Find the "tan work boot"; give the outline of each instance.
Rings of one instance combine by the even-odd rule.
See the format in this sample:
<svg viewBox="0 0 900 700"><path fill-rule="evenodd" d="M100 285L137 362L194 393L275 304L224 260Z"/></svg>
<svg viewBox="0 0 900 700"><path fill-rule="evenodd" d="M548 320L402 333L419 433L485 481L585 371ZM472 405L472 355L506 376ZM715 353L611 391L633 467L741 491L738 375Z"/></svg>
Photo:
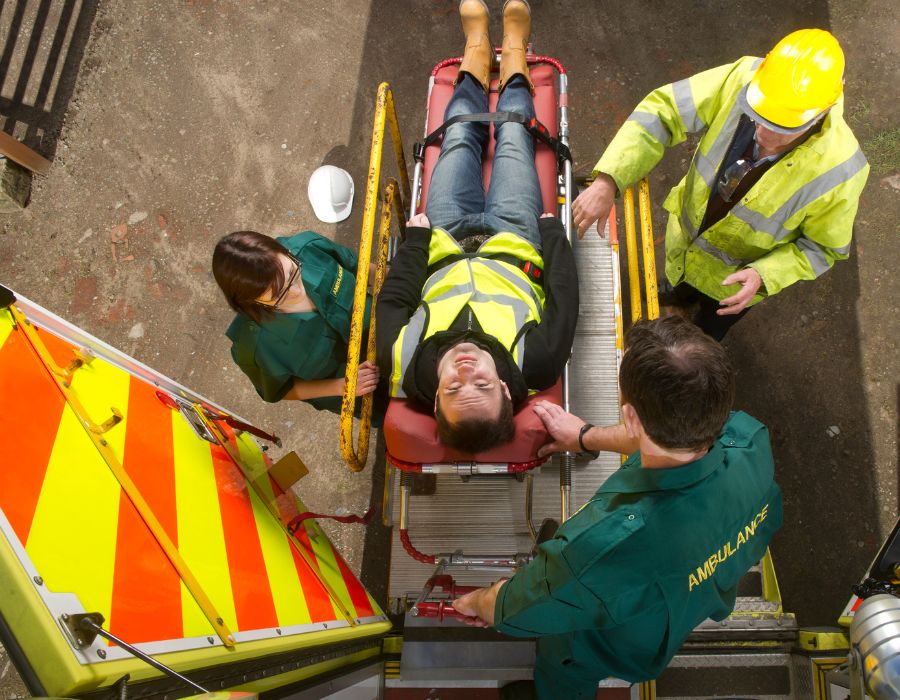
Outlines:
<svg viewBox="0 0 900 700"><path fill-rule="evenodd" d="M486 92L489 90L491 66L494 58L494 50L488 34L489 24L489 12L484 0L461 0L459 8L463 31L466 37L466 43L462 62L459 69L458 82L462 73L466 72L478 81Z"/></svg>
<svg viewBox="0 0 900 700"><path fill-rule="evenodd" d="M499 88L501 92L511 78L519 74L524 76L533 92L534 86L531 80L526 60L526 52L531 30L531 17L530 6L526 0L506 0L503 12L503 38L499 74Z"/></svg>

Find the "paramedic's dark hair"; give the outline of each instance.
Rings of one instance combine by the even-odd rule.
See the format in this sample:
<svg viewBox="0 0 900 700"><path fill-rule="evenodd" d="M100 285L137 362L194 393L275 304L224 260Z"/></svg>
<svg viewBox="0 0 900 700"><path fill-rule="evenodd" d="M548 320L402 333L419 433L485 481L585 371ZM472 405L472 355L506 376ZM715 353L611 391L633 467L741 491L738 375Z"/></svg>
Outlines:
<svg viewBox="0 0 900 700"><path fill-rule="evenodd" d="M436 405L435 416L437 423L439 436L442 444L453 449L471 453L482 452L511 441L515 432L512 401L505 394L501 396L500 412L495 419L477 417L462 420L455 424L450 424L440 410L440 400Z"/></svg>
<svg viewBox="0 0 900 700"><path fill-rule="evenodd" d="M721 432L734 402L734 374L723 347L692 323L679 316L671 316L662 319L638 322L627 332L620 374L621 400L633 406L647 434L656 444L669 449L697 450L710 446Z"/></svg>
<svg viewBox="0 0 900 700"><path fill-rule="evenodd" d="M268 291L281 289L285 282L283 267L278 258L279 254L290 255L289 251L271 237L252 231L236 231L225 236L218 242L213 253L212 272L231 309L247 316L258 323L272 313L256 302L257 298Z"/></svg>

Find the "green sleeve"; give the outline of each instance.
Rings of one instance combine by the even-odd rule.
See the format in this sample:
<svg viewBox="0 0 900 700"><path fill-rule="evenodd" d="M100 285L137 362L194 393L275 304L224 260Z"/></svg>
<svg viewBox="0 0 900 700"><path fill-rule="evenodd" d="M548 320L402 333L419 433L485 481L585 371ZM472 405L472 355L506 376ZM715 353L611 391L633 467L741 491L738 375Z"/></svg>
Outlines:
<svg viewBox="0 0 900 700"><path fill-rule="evenodd" d="M869 169L867 164L862 170L849 180L809 205L799 226L801 236L789 243L775 249L748 265L759 273L765 286L767 295L773 295L799 280L813 280L831 268L836 261L848 259L854 221L862 189L866 181Z"/></svg>
<svg viewBox="0 0 900 700"><path fill-rule="evenodd" d="M281 373L273 374L266 371L257 364L242 362L233 346L232 355L235 362L252 383L258 394L265 402L276 403L282 400L285 395L293 386L294 378L290 373Z"/></svg>
<svg viewBox="0 0 900 700"><path fill-rule="evenodd" d="M604 606L581 584L563 556L564 540L555 539L541 545L537 556L500 589L495 605L495 626L497 630L508 635L528 637L563 633L586 628L599 628L608 623Z"/></svg>
<svg viewBox="0 0 900 700"><path fill-rule="evenodd" d="M749 64L757 59L746 57L734 63L711 69L652 91L638 105L617 133L594 168L593 173L606 173L614 179L620 193L645 176L658 164L666 148L682 143L690 133L696 133L708 128L722 108L731 106L722 104L723 87L730 78L744 74Z"/></svg>

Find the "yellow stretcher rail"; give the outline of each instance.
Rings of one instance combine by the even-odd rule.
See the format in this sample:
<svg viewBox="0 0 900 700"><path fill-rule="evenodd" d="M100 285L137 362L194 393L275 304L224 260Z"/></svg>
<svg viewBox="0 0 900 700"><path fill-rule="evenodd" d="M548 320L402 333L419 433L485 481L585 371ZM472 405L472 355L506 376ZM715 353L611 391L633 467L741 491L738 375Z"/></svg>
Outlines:
<svg viewBox="0 0 900 700"><path fill-rule="evenodd" d="M366 360L375 361L375 302L386 272L392 215L395 214L402 235L405 230L404 202L410 201L411 190L393 97L389 84L384 82L379 85L377 93L363 218L358 255L359 262L357 272L340 421L340 442L341 452L350 469L357 473L365 467L368 454L373 394L363 396L358 435L355 448L353 442L353 420L356 401L357 376L360 360L360 347L364 325L366 298L372 250L376 206L379 198L379 182L385 126L389 126L399 177L399 187L396 180L390 179L386 187L381 206L381 218L378 240L378 256L373 286Z"/></svg>

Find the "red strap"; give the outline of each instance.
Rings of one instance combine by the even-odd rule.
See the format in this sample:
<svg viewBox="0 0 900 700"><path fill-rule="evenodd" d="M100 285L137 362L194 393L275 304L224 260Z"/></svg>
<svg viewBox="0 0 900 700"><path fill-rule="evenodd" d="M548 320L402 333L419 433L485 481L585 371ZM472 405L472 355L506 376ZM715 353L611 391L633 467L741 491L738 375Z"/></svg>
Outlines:
<svg viewBox="0 0 900 700"><path fill-rule="evenodd" d="M292 534L298 529L303 521L310 519L329 519L346 524L357 524L368 525L371 521L377 511L376 506L371 506L364 515L360 516L355 514L342 515L326 514L321 514L307 511L294 517L287 525L288 531Z"/></svg>

